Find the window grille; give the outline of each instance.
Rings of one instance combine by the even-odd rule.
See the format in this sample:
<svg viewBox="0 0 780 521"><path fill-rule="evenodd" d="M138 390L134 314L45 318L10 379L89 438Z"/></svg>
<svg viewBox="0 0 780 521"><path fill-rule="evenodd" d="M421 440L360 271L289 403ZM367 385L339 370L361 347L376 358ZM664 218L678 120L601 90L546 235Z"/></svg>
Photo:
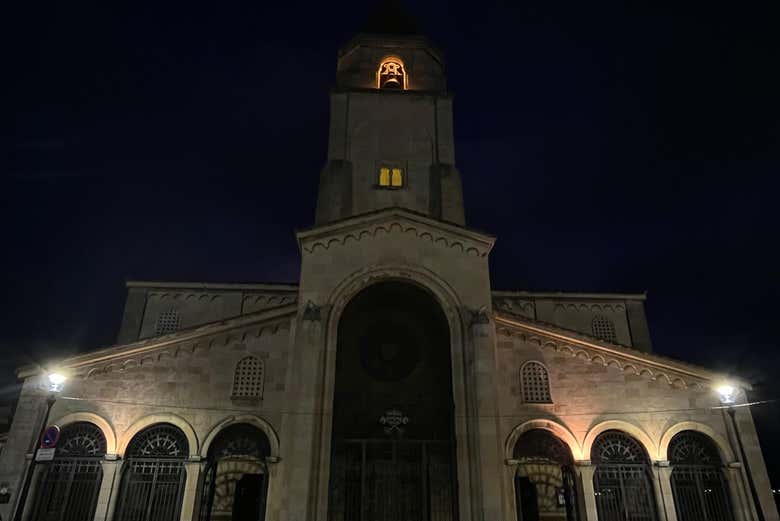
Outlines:
<svg viewBox="0 0 780 521"><path fill-rule="evenodd" d="M232 397L237 398L262 398L264 382L264 365L262 360L253 356L249 356L240 360L236 366L233 385Z"/></svg>
<svg viewBox="0 0 780 521"><path fill-rule="evenodd" d="M672 469L671 482L677 518L681 521L696 521L705 519L709 521L733 521L733 516L725 481L721 470L722 464L718 451L711 439L701 433L693 431L683 431L674 436L669 445L668 454Z"/></svg>
<svg viewBox="0 0 780 521"><path fill-rule="evenodd" d="M157 336L169 334L177 331L180 326L180 317L177 310L173 309L169 309L169 310L161 312L158 316L155 329L155 332Z"/></svg>
<svg viewBox="0 0 780 521"><path fill-rule="evenodd" d="M616 332L614 322L610 319L601 315L598 315L593 318L591 325L592 332L594 337L611 343L616 343Z"/></svg>
<svg viewBox="0 0 780 521"><path fill-rule="evenodd" d="M539 362L532 361L524 364L521 370L521 376L522 396L524 403L552 403L549 380L549 375L547 369Z"/></svg>
<svg viewBox="0 0 780 521"><path fill-rule="evenodd" d="M38 479L31 518L34 521L80 521L93 518L102 479L101 461L106 451L106 441L101 430L93 424L86 422L76 422L63 427L54 460L45 465Z"/></svg>
<svg viewBox="0 0 780 521"><path fill-rule="evenodd" d="M656 521L656 516L650 478L650 467L647 455L642 446L632 437L620 431L610 429L597 437L591 450L591 460L596 466L594 477L594 489L599 520L604 521Z"/></svg>

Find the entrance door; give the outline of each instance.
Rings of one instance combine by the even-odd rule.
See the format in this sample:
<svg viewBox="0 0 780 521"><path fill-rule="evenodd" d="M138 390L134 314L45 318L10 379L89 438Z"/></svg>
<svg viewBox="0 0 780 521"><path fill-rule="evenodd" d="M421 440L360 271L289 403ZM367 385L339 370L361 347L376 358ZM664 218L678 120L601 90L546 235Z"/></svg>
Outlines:
<svg viewBox="0 0 780 521"><path fill-rule="evenodd" d="M261 512L263 484L264 474L244 474L236 483L233 506L232 517L232 521L259 521Z"/></svg>
<svg viewBox="0 0 780 521"><path fill-rule="evenodd" d="M399 282L380 282L362 291L347 305L339 323L334 396L328 519L332 521L457 521L457 475L456 471L449 327L441 307L431 295L416 286Z"/></svg>
<svg viewBox="0 0 780 521"><path fill-rule="evenodd" d="M519 521L539 521L538 501L536 487L534 483L529 478L518 476L515 479L515 486L517 506Z"/></svg>

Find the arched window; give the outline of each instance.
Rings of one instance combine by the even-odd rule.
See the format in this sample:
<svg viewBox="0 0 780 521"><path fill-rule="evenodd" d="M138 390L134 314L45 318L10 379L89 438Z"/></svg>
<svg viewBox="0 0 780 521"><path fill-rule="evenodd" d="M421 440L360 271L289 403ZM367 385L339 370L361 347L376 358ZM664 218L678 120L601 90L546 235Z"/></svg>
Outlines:
<svg viewBox="0 0 780 521"><path fill-rule="evenodd" d="M521 369L521 378L522 398L524 403L552 403L550 388L549 375L547 369L539 362L531 361L525 363Z"/></svg>
<svg viewBox="0 0 780 521"><path fill-rule="evenodd" d="M650 478L650 463L646 453L638 441L621 431L609 430L599 435L592 446L591 459L596 466L594 477L594 485L599 521L624 521L628 519L635 521L654 521L656 517Z"/></svg>
<svg viewBox="0 0 780 521"><path fill-rule="evenodd" d="M266 501L268 486L267 458L270 454L270 444L266 435L257 427L247 424L236 424L228 427L220 432L209 447L208 458L204 475L203 495L201 500L200 521L234 520L245 519L255 521L263 521L265 516Z"/></svg>
<svg viewBox="0 0 780 521"><path fill-rule="evenodd" d="M126 450L123 476L118 502L116 520L121 521L175 521L179 519L186 474L184 462L189 452L188 442L183 432L173 425L163 423L150 426L134 436Z"/></svg>
<svg viewBox="0 0 780 521"><path fill-rule="evenodd" d="M404 179L403 168L396 166L382 166L379 170L378 186L382 188L391 188L393 189L402 188L404 184Z"/></svg>
<svg viewBox="0 0 780 521"><path fill-rule="evenodd" d="M172 308L159 313L155 327L155 332L156 336L169 334L177 331L180 326L180 317L178 311Z"/></svg>
<svg viewBox="0 0 780 521"><path fill-rule="evenodd" d="M522 434L515 445L512 458L518 462L514 478L517 520L522 521L533 519L551 519L573 521L577 519L576 489L573 468L573 458L569 447L558 438L548 431L540 429L533 429Z"/></svg>
<svg viewBox="0 0 780 521"><path fill-rule="evenodd" d="M672 469L671 482L678 521L734 521L722 470L722 463L716 447L710 438L696 431L683 431L674 436L669 445L668 454Z"/></svg>
<svg viewBox="0 0 780 521"><path fill-rule="evenodd" d="M403 90L407 88L408 80L403 62L397 58L392 57L384 59L380 64L377 73L377 87L381 89L388 89Z"/></svg>
<svg viewBox="0 0 780 521"><path fill-rule="evenodd" d="M101 462L106 452L106 441L101 430L90 422L76 422L63 427L53 461L45 466L38 483L33 513L31 519L35 521L82 521L94 517L99 492L102 479L102 469Z"/></svg>
<svg viewBox="0 0 780 521"><path fill-rule="evenodd" d="M612 343L616 343L617 340L614 322L610 319L602 315L598 315L593 318L591 323L592 335L596 338Z"/></svg>
<svg viewBox="0 0 780 521"><path fill-rule="evenodd" d="M243 358L237 363L234 375L232 394L232 398L245 399L262 399L264 383L264 363L260 358L253 356L248 356Z"/></svg>

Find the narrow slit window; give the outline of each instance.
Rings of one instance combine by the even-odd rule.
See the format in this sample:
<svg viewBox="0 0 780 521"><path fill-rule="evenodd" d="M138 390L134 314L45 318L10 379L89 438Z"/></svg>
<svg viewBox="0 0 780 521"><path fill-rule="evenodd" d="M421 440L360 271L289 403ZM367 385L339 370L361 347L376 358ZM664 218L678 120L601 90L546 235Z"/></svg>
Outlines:
<svg viewBox="0 0 780 521"><path fill-rule="evenodd" d="M391 187L403 187L403 174L402 169L398 168L392 168Z"/></svg>

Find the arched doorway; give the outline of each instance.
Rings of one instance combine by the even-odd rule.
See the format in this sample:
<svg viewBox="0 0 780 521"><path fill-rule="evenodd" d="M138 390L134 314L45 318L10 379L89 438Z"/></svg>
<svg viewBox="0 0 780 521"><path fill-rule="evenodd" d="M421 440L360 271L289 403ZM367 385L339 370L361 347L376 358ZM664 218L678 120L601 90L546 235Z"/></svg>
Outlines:
<svg viewBox="0 0 780 521"><path fill-rule="evenodd" d="M165 423L150 426L135 435L126 449L123 473L116 518L119 521L178 521L186 476L184 462L189 452L189 446L185 435L178 427Z"/></svg>
<svg viewBox="0 0 780 521"><path fill-rule="evenodd" d="M106 452L106 440L101 430L94 424L87 422L77 422L63 426L54 459L51 463L42 463L45 467L38 482L32 521L82 521L94 517L102 476L101 462Z"/></svg>
<svg viewBox="0 0 780 521"><path fill-rule="evenodd" d="M329 503L329 521L449 521L457 519L457 485L449 327L440 305L429 293L411 284L389 281L372 285L355 296L346 307L339 323L334 398Z"/></svg>
<svg viewBox="0 0 780 521"><path fill-rule="evenodd" d="M676 512L679 521L732 521L733 517L725 482L722 472L722 462L715 445L710 438L696 431L682 431L674 436L669 444L668 455L672 468L671 480Z"/></svg>
<svg viewBox="0 0 780 521"><path fill-rule="evenodd" d="M270 444L264 432L252 425L239 423L227 427L218 434L209 448L205 472L200 514L200 521L263 521L265 517L268 481L267 458L270 454Z"/></svg>
<svg viewBox="0 0 780 521"><path fill-rule="evenodd" d="M650 472L650 461L646 452L639 442L624 432L616 430L608 430L599 435L594 442L591 451L591 460L596 466L594 478L594 487L599 521L652 521L656 519Z"/></svg>
<svg viewBox="0 0 780 521"><path fill-rule="evenodd" d="M573 458L569 447L549 431L541 429L533 429L522 434L514 446L513 457L518 463L514 479L517 516L517 521L537 521L541 519L552 521L577 521L576 489L573 468Z"/></svg>

